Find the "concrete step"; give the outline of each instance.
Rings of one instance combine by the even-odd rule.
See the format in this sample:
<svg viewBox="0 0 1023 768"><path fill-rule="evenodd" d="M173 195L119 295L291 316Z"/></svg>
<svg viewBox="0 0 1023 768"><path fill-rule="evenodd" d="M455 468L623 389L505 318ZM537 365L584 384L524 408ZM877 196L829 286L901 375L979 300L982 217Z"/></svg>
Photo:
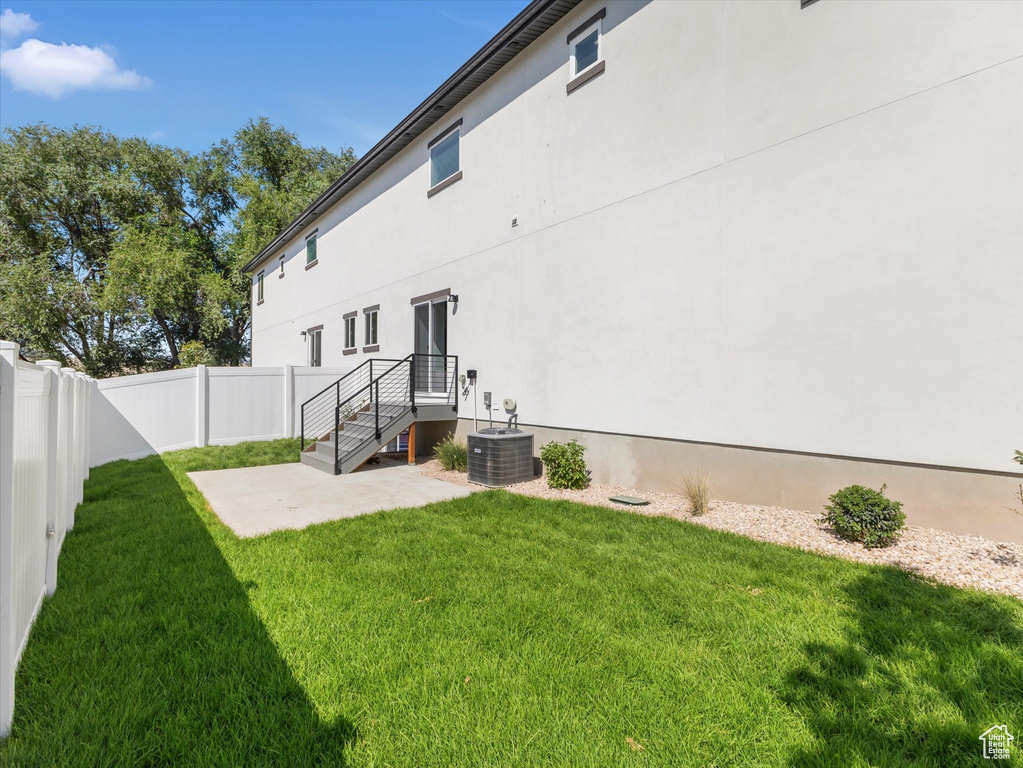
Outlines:
<svg viewBox="0 0 1023 768"><path fill-rule="evenodd" d="M385 425L381 423L381 437L377 438L372 435L356 447L351 449L341 456L340 465L340 474L346 474L354 470L393 439L415 421L415 417L407 410L403 414L391 420Z"/></svg>
<svg viewBox="0 0 1023 768"><path fill-rule="evenodd" d="M410 407L404 403L382 403L380 405L380 421L383 422L385 416L390 419ZM373 421L376 417L376 409L372 407L367 411L359 411L355 416L355 421Z"/></svg>
<svg viewBox="0 0 1023 768"><path fill-rule="evenodd" d="M331 432L324 440L332 445L340 433L341 440L352 438L363 438L375 431L375 425L373 421L366 422L360 421L352 421L344 424L340 432ZM383 417L381 417L381 424L385 423Z"/></svg>
<svg viewBox="0 0 1023 768"><path fill-rule="evenodd" d="M315 452L328 459L332 460L335 455L342 457L348 452L356 448L367 440L371 439L375 436L375 431L371 429L360 435L356 436L344 437L344 432L336 454L333 440L324 440L318 441L315 445Z"/></svg>
<svg viewBox="0 0 1023 768"><path fill-rule="evenodd" d="M359 418L353 421L345 422L340 432L331 432L326 438L322 439L315 444L315 451L323 456L332 460L335 455L343 458L347 453L359 447L368 440L375 438L376 428L375 414L368 418ZM391 405L387 406L381 405L380 423L381 431L388 429L394 420L403 417L408 412L408 408L398 405ZM340 439L336 454L335 443Z"/></svg>
<svg viewBox="0 0 1023 768"><path fill-rule="evenodd" d="M316 451L303 451L300 455L300 461L304 464L329 474L335 474L335 468L333 462L333 455L326 457Z"/></svg>
<svg viewBox="0 0 1023 768"><path fill-rule="evenodd" d="M312 450L303 451L299 458L304 464L329 473L335 473L335 456L339 459L343 473L350 472L411 424L414 419L408 403L380 403L380 421L381 439L376 439L376 417L375 408L368 412L360 412L354 418L343 423L340 430L334 430L326 437L314 443Z"/></svg>

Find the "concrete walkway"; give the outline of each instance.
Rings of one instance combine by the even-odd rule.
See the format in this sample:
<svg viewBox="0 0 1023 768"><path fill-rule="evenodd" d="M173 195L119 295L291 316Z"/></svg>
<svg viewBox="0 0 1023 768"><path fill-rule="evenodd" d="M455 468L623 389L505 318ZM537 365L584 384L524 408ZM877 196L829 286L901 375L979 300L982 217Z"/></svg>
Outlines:
<svg viewBox="0 0 1023 768"><path fill-rule="evenodd" d="M333 476L299 463L188 473L188 477L194 482L218 517L240 537L249 537L283 529L300 529L312 524L397 508L414 507L469 495L471 490L424 476L406 464L383 459L379 465L367 465L348 475Z"/></svg>

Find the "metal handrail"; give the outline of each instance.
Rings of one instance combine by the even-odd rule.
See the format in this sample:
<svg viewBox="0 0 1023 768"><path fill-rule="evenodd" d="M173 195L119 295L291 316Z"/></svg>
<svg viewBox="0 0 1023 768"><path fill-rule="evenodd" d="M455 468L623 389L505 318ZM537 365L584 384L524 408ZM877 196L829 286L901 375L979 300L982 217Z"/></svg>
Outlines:
<svg viewBox="0 0 1023 768"><path fill-rule="evenodd" d="M378 441L382 435L380 407L382 390L385 397L405 401L401 413L417 413L416 392L416 359L445 359L443 375L445 391L451 396L453 412L458 413L457 381L458 373L458 356L427 353L413 353L401 359L375 358L368 360L302 404L302 451L306 448L307 405L311 415L321 425L317 430L317 436L326 426L325 415L329 414L329 401L317 404L312 402L328 392L334 391L334 416L329 431L333 433L335 472L339 471L341 459L341 433L344 428L343 415L354 412L353 403L359 403L358 411L371 411L373 415L373 435ZM370 380L343 398L342 385L358 382L359 375L368 366ZM391 375L407 363L408 373L396 379ZM374 371L374 364L394 363L381 373ZM385 416L385 422L390 423L399 415ZM362 445L370 438L366 436L357 444Z"/></svg>
<svg viewBox="0 0 1023 768"><path fill-rule="evenodd" d="M330 405L328 400L319 401L324 394L334 391L333 405L336 413L337 406L341 405L342 387L360 378L364 371L368 368L370 382L374 377L373 367L375 363L399 363L399 360L390 358L372 358L361 364L302 403L300 411L301 450L305 450L306 444L306 424L310 421L317 422L311 426L313 431L320 432L316 425L326 426L329 421Z"/></svg>
<svg viewBox="0 0 1023 768"><path fill-rule="evenodd" d="M413 357L410 355L401 360L395 365L365 385L354 393L344 401L338 403L338 411L340 412L341 407L348 404L363 392L371 388L374 383L391 372L401 364L408 361Z"/></svg>
<svg viewBox="0 0 1023 768"><path fill-rule="evenodd" d="M332 383L303 402L303 406L315 399L325 392L336 386L340 382L356 373L361 369L367 366L371 367L373 362L400 362L400 359L384 358L371 358L350 371L343 376L338 380Z"/></svg>
<svg viewBox="0 0 1023 768"><path fill-rule="evenodd" d="M303 407L338 384L345 379L357 373L361 369L371 364L373 361L372 359L364 362L341 377L340 378L312 396L302 403Z"/></svg>

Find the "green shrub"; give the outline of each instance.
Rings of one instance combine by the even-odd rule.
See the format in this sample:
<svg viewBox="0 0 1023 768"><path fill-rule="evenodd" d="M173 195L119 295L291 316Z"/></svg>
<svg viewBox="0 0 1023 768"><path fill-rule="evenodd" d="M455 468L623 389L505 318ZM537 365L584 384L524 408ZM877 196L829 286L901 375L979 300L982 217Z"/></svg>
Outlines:
<svg viewBox="0 0 1023 768"><path fill-rule="evenodd" d="M179 369L195 367L201 364L209 366L215 364L214 356L212 351L206 348L202 342L198 340L193 340L183 343L178 351Z"/></svg>
<svg viewBox="0 0 1023 768"><path fill-rule="evenodd" d="M465 441L455 438L454 434L450 434L439 443L435 450L436 457L445 470L467 472L467 447Z"/></svg>
<svg viewBox="0 0 1023 768"><path fill-rule="evenodd" d="M679 484L679 491L687 500L690 506L690 513L696 516L703 515L708 511L713 489L708 479L697 471L696 473L684 475Z"/></svg>
<svg viewBox="0 0 1023 768"><path fill-rule="evenodd" d="M901 502L891 500L884 496L885 484L878 491L854 484L841 490L829 497L830 504L825 506L825 514L817 523L828 523L843 537L856 541L861 541L867 548L882 547L895 543L906 521Z"/></svg>
<svg viewBox="0 0 1023 768"><path fill-rule="evenodd" d="M589 481L589 474L583 457L584 448L574 439L567 443L549 442L541 448L540 457L543 463L549 487L554 488L579 489L585 488Z"/></svg>

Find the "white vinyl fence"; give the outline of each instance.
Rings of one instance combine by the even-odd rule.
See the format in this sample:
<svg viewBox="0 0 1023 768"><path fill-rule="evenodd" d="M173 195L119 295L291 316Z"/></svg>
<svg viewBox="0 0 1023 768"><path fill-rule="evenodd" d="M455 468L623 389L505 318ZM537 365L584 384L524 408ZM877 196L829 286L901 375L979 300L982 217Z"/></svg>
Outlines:
<svg viewBox="0 0 1023 768"><path fill-rule="evenodd" d="M90 467L119 459L131 459L182 448L298 436L302 403L347 373L348 369L294 367L272 368L228 368L199 366L189 369L129 376L97 381L51 361L30 364L19 360L19 345L0 340L0 739L8 734L13 713L15 671L45 594L53 594L57 584L57 563L66 532L73 527L75 508L83 499L83 485Z"/></svg>
<svg viewBox="0 0 1023 768"><path fill-rule="evenodd" d="M119 459L133 459L178 449L298 436L301 422L301 404L348 372L348 368L296 367L292 366L251 368L198 366L193 368L99 380L93 392L93 427L90 432L91 467Z"/></svg>
<svg viewBox="0 0 1023 768"><path fill-rule="evenodd" d="M44 595L53 593L57 585L57 563L66 532L73 527L75 506L82 500L83 484L88 475L89 459L90 408L95 381L70 369L61 369L58 362L43 361L36 365L19 361L19 345L0 340L0 738L8 733L13 712L15 672Z"/></svg>

